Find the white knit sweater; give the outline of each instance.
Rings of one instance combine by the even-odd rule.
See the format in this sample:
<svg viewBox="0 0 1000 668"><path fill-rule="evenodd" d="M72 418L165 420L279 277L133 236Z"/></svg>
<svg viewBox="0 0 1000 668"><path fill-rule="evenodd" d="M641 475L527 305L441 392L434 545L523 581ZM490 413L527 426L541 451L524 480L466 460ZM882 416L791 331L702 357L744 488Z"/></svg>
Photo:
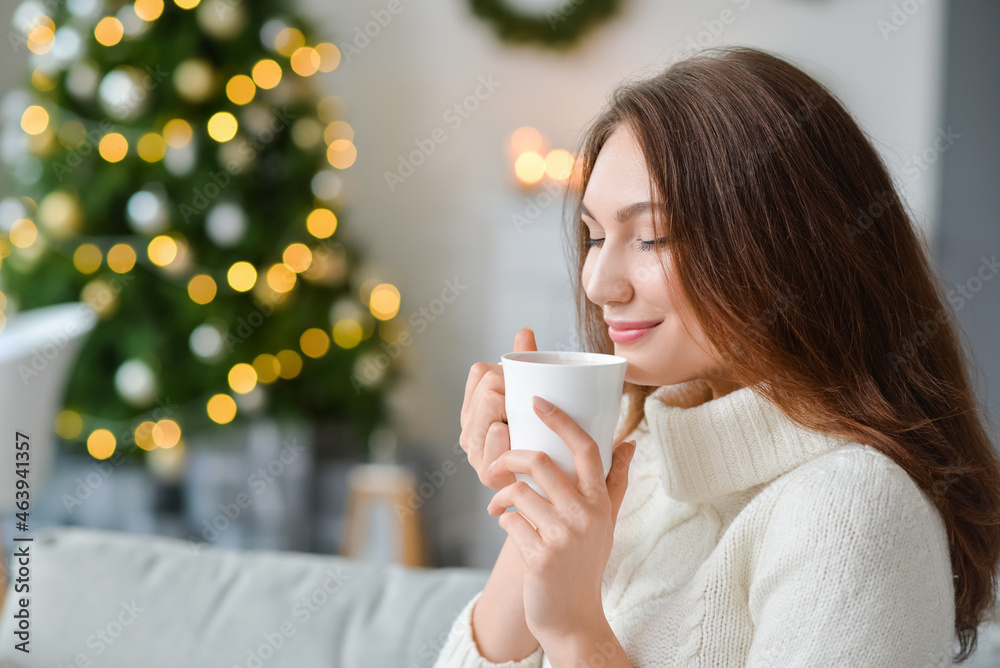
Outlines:
<svg viewBox="0 0 1000 668"><path fill-rule="evenodd" d="M646 418L632 435L638 441L601 589L606 618L634 667L829 666L914 668L952 665L954 596L946 530L937 510L901 467L874 448L800 427L748 386L713 400L704 380L660 387L644 401ZM471 612L481 592L460 611L434 668L552 668L543 647L519 661L495 663L481 657L471 632Z"/></svg>

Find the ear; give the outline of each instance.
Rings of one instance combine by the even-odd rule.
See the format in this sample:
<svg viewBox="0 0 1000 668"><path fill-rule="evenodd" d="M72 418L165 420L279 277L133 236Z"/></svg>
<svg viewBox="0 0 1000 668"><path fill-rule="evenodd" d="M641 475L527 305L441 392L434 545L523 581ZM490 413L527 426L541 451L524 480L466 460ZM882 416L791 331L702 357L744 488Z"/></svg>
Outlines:
<svg viewBox="0 0 1000 668"><path fill-rule="evenodd" d="M635 440L618 445L613 452L611 470L606 481L612 509L612 525L616 524L617 516L627 488L630 464L636 448Z"/></svg>

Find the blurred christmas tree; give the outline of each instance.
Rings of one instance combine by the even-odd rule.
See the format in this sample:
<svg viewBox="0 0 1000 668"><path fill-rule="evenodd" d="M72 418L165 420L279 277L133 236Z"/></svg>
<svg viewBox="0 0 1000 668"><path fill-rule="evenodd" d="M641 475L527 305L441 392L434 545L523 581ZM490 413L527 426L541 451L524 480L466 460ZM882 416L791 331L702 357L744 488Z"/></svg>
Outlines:
<svg viewBox="0 0 1000 668"><path fill-rule="evenodd" d="M383 395L398 372L378 342L395 340L402 332L399 290L366 267L340 231L342 172L354 163L356 151L340 97L317 94L314 75L335 70L341 57L336 45L313 41L307 24L274 0L137 0L133 3L71 0L67 2L25 2L15 11L12 44L30 50L31 82L3 100L2 156L19 192L0 201L0 305L7 313L80 299L97 311L99 322L79 356L56 427L60 436L104 459L128 440L145 450L174 446L183 436L257 415L353 422L363 443L384 418ZM25 366L22 376L40 372Z"/></svg>

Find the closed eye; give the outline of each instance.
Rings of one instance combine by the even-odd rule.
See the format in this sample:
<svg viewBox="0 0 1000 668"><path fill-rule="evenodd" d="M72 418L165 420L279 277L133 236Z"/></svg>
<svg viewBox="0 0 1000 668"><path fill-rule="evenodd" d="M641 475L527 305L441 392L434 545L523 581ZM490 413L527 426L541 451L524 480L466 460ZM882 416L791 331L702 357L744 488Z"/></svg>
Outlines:
<svg viewBox="0 0 1000 668"><path fill-rule="evenodd" d="M657 240L645 241L640 241L640 246L638 250L643 251L651 250L658 242L661 247L668 243L668 237L663 237ZM604 241L604 237L597 239L587 239L584 246L587 248L598 246Z"/></svg>

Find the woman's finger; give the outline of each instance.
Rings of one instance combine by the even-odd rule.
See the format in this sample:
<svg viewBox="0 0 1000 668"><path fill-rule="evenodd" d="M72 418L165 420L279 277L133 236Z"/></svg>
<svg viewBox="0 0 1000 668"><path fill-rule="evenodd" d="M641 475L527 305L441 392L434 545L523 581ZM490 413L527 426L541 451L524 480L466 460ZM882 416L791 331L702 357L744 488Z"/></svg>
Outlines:
<svg viewBox="0 0 1000 668"><path fill-rule="evenodd" d="M488 466L498 459L502 454L510 450L509 432L507 424L497 421L492 424L486 434L483 453L482 466ZM486 485L497 490L516 481L513 473L495 468L491 470L484 470L484 481L495 483Z"/></svg>
<svg viewBox="0 0 1000 668"><path fill-rule="evenodd" d="M534 528L536 534L543 542L562 543L575 525L579 526L580 522L558 510L522 480L504 488L493 497L488 508L489 514L501 516L509 514L506 509L516 505L517 510ZM581 510L583 506L573 506Z"/></svg>
<svg viewBox="0 0 1000 668"><path fill-rule="evenodd" d="M483 457L488 431L495 422L503 422L506 416L505 407L505 399L503 394L492 389L487 389L482 394L475 408L475 414L471 423L468 436L470 447L470 461L478 468Z"/></svg>
<svg viewBox="0 0 1000 668"><path fill-rule="evenodd" d="M501 454L494 463L492 471L495 475L505 472L529 474L553 505L563 507L575 503L579 495L568 477L554 460L546 453L534 450L514 449Z"/></svg>
<svg viewBox="0 0 1000 668"><path fill-rule="evenodd" d="M473 401L480 382L490 367L490 363L483 362L479 362L472 365L468 377L460 417L460 423L463 430L467 428L467 421L471 414L471 409L475 405Z"/></svg>
<svg viewBox="0 0 1000 668"><path fill-rule="evenodd" d="M481 362L476 364L473 368L481 368L482 372L475 377L475 385L470 391L468 386L473 382L473 375L471 371L467 385L466 403L463 407L463 430L471 427L477 418L477 408L483 395L490 391L503 392L504 386L502 373L499 373L499 364Z"/></svg>
<svg viewBox="0 0 1000 668"><path fill-rule="evenodd" d="M533 397L534 411L539 418L563 440L573 453L579 482L580 493L595 493L606 489L605 476L598 446L587 432L563 410L540 397Z"/></svg>
<svg viewBox="0 0 1000 668"><path fill-rule="evenodd" d="M510 536L518 550L524 563L529 565L537 561L537 557L542 554L542 540L527 518L516 512L503 513L498 519L498 523Z"/></svg>

